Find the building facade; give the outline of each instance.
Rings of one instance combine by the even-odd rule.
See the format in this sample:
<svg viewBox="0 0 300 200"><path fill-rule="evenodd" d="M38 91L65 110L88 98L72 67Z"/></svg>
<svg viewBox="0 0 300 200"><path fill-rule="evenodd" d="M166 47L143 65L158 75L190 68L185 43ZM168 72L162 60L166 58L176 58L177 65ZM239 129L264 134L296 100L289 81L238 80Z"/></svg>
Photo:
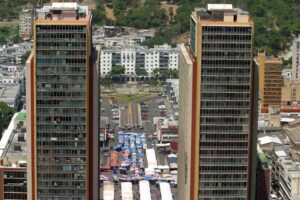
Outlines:
<svg viewBox="0 0 300 200"><path fill-rule="evenodd" d="M26 128L25 124L26 120L26 113L23 111L19 113L15 113L8 127L1 138L0 143L0 200L27 200L27 175L26 168L27 164L26 157L27 154L26 149Z"/></svg>
<svg viewBox="0 0 300 200"><path fill-rule="evenodd" d="M190 49L195 62L193 69L193 76L187 78L192 82L192 91L193 95L187 106L191 106L191 133L180 133L179 143L181 144L182 137L190 137L183 140L191 140L187 150L180 147L180 151L186 152L179 152L180 160L184 162L181 167L190 169L185 169L186 174L183 180L179 178L179 186L178 191L179 199L186 199L187 196L189 200L230 199L249 200L255 198L255 168L256 144L255 140L257 113L255 103L257 99L254 82L255 71L252 62L253 24L247 12L234 8L229 4L208 4L207 8L195 9L191 16L191 22ZM182 110L188 110L180 107L180 115L182 115ZM183 96L180 94L180 98L187 98ZM187 154L191 152L190 159ZM189 159L191 163L187 163Z"/></svg>
<svg viewBox="0 0 300 200"><path fill-rule="evenodd" d="M284 112L300 112L300 81L298 80L287 80L285 84L281 89L282 96L281 97L281 111Z"/></svg>
<svg viewBox="0 0 300 200"><path fill-rule="evenodd" d="M297 80L299 80L300 78L300 35L298 38L293 41L292 51L293 55L292 56L292 79Z"/></svg>
<svg viewBox="0 0 300 200"><path fill-rule="evenodd" d="M182 44L178 45L180 49L179 58L179 113L178 136L178 154L178 171L181 173L178 173L178 191L177 193L178 199L190 199L191 187L193 186L191 174L190 172L192 163L191 157L192 155L191 150L192 152L192 135L194 136L192 129L192 122L194 123L195 118L193 118L195 113L193 113L193 116L191 115L192 111L192 100L195 95L195 92L193 88L194 86L192 81L197 74L193 73L196 67L196 63L195 62L190 55L188 49Z"/></svg>
<svg viewBox="0 0 300 200"><path fill-rule="evenodd" d="M27 62L26 97L28 120L28 161L28 198L32 200L45 199L72 199L81 200L98 199L98 140L99 134L98 101L98 71L94 64L91 34L91 17L87 6L81 6L76 3L54 3L37 10L37 17L34 22L34 49Z"/></svg>
<svg viewBox="0 0 300 200"><path fill-rule="evenodd" d="M119 46L111 48L102 49L100 53L100 70L101 76L104 76L110 72L114 66L124 66L126 70L125 73L127 75L136 75L138 70L145 70L150 76L154 69L158 68L163 70L166 69L178 69L178 49L167 45L156 46L149 49L143 46L136 45L132 46Z"/></svg>
<svg viewBox="0 0 300 200"><path fill-rule="evenodd" d="M294 161L289 155L287 148L283 148L282 146L278 146L278 147L274 149L274 151L272 155L272 179L278 186L278 199L287 200L296 200L300 198L300 172L299 167L300 169L299 159L298 161Z"/></svg>
<svg viewBox="0 0 300 200"><path fill-rule="evenodd" d="M270 106L279 106L280 108L281 102L281 89L283 85L283 80L282 73L283 65L282 60L278 58L270 57L266 56L265 53L259 53L255 62L259 70L259 86L260 100L260 104L261 112L264 113L268 112L269 105Z"/></svg>
<svg viewBox="0 0 300 200"><path fill-rule="evenodd" d="M28 9L24 9L20 12L19 17L19 35L22 39L27 40L31 39L32 35L32 28L33 14L32 10Z"/></svg>

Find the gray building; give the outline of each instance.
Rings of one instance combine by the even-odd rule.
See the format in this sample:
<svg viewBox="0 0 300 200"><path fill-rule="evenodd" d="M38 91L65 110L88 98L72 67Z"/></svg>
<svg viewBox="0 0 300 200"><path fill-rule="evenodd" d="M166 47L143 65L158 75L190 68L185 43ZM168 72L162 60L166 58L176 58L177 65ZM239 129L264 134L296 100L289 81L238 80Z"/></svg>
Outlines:
<svg viewBox="0 0 300 200"><path fill-rule="evenodd" d="M300 36L299 34L298 38L297 38L293 41L292 52L293 53L292 56L292 79L297 80L299 80L300 78Z"/></svg>

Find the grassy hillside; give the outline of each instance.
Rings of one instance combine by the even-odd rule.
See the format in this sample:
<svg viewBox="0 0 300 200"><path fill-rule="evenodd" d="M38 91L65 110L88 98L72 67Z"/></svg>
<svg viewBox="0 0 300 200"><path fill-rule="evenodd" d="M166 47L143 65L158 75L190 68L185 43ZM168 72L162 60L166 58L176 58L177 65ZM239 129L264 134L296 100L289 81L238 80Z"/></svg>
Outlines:
<svg viewBox="0 0 300 200"><path fill-rule="evenodd" d="M208 0L173 0L174 4L162 4L160 0L93 0L96 9L93 10L93 19L96 24L120 25L131 26L138 28L157 28L157 32L155 37L145 42L145 44L150 46L167 42L171 44L187 38L189 27L189 17L192 10L196 7L204 7L208 3L232 3L235 7L239 7L250 12L252 18L255 22L255 52L260 49L265 49L271 54L277 55L279 52L285 50L294 36L300 34L300 0ZM33 0L9 0L0 2L0 19L16 19L22 6L26 5ZM108 4L113 4L113 9L104 6ZM88 2L88 0L78 0L78 2ZM43 0L43 2L48 2L51 0ZM185 37L180 37L182 35Z"/></svg>

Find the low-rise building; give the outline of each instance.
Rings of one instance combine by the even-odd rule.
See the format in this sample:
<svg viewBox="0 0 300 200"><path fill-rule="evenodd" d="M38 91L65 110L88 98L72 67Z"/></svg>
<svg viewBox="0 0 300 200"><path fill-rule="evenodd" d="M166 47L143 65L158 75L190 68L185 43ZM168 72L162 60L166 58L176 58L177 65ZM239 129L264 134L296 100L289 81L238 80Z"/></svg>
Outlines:
<svg viewBox="0 0 300 200"><path fill-rule="evenodd" d="M162 70L171 69L178 69L178 55L179 51L178 48L173 48L168 45L164 45L154 46L154 48L149 48L144 46L136 45L131 46L119 46L111 48L102 48L100 54L100 72L101 76L105 76L107 74L111 71L113 67L118 66L124 66L126 70L124 75L136 75L138 70L145 70L150 77L154 69L158 68Z"/></svg>
<svg viewBox="0 0 300 200"><path fill-rule="evenodd" d="M23 111L19 113L15 113L8 127L5 131L0 141L0 199L7 200L12 200L10 199L19 200L27 200L27 176L26 169L27 165L26 144L26 125L25 127L26 119L26 115Z"/></svg>
<svg viewBox="0 0 300 200"><path fill-rule="evenodd" d="M28 9L24 9L20 12L19 17L19 35L22 39L27 40L31 39L32 33L32 28L33 14L32 10Z"/></svg>
<svg viewBox="0 0 300 200"><path fill-rule="evenodd" d="M0 84L0 101L2 101L8 104L8 106L17 109L21 108L19 107L21 102L21 91L20 84L11 84L3 85L5 84Z"/></svg>
<svg viewBox="0 0 300 200"><path fill-rule="evenodd" d="M157 138L161 143L168 143L173 139L177 139L178 137L178 120L175 119L171 117L172 118L158 117L154 117L154 119L153 120L156 128Z"/></svg>
<svg viewBox="0 0 300 200"><path fill-rule="evenodd" d="M10 64L14 63L15 64L21 64L22 60L22 54L23 56L26 52L31 50L33 46L34 45L30 42L22 42L22 43L10 45L4 45L1 47L0 48L0 63L5 63Z"/></svg>
<svg viewBox="0 0 300 200"><path fill-rule="evenodd" d="M278 199L287 200L299 200L300 198L300 162L292 159L289 154L288 147L284 146L277 146L274 148L274 152L272 156L272 178L274 183L278 188Z"/></svg>

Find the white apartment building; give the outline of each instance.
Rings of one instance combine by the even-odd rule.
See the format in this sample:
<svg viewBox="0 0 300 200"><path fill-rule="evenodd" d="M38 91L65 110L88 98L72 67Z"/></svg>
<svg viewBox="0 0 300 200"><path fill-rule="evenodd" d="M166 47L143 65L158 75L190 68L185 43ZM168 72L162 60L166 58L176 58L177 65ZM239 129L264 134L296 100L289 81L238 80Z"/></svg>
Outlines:
<svg viewBox="0 0 300 200"><path fill-rule="evenodd" d="M25 40L29 40L31 38L32 34L32 11L29 9L23 9L21 13L20 11L19 18L19 33L20 37L24 39Z"/></svg>
<svg viewBox="0 0 300 200"><path fill-rule="evenodd" d="M299 37L293 41L292 54L293 52L292 59L292 79L300 80L300 34Z"/></svg>
<svg viewBox="0 0 300 200"><path fill-rule="evenodd" d="M274 152L272 158L272 178L277 184L279 189L278 192L279 200L299 200L300 198L300 162L296 161L293 160L289 154L288 150L287 149L283 149L282 146L279 146L275 147Z"/></svg>
<svg viewBox="0 0 300 200"><path fill-rule="evenodd" d="M154 46L154 48L148 48L143 46L135 45L133 46L120 46L102 49L100 53L100 70L101 76L104 76L111 71L113 66L123 66L126 68L125 75L136 75L136 70L140 69L144 69L150 76L153 70L157 68L162 69L178 69L178 55L179 51L178 48L173 48L168 45L164 45Z"/></svg>

